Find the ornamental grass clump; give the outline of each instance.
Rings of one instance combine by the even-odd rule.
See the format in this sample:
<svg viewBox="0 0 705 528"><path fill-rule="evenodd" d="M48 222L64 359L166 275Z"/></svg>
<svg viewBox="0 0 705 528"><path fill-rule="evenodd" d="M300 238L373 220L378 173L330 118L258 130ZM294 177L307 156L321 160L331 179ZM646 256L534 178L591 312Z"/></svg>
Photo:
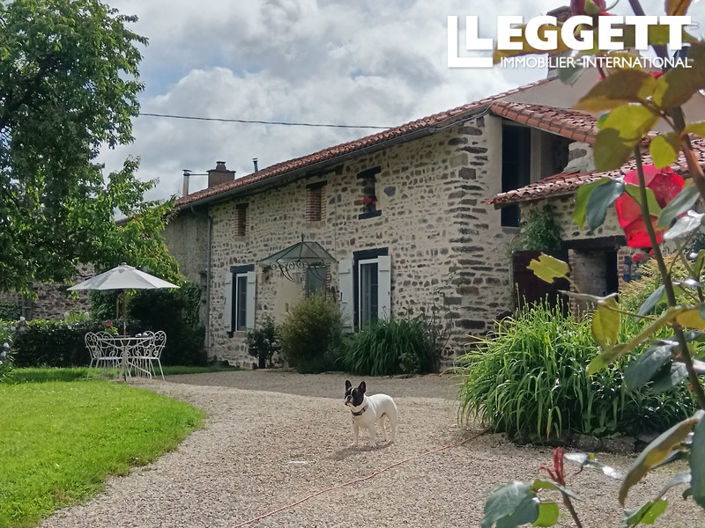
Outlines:
<svg viewBox="0 0 705 528"><path fill-rule="evenodd" d="M535 305L521 310L516 317L499 322L493 334L482 340L460 360L465 363L464 380L461 386L461 414L467 420L478 419L495 431L508 433L513 439L541 441L574 433L604 436L619 434L635 435L642 432L659 432L690 415L694 408L686 387L678 387L659 394L647 386L631 391L623 381L621 370L628 358L588 378L586 366L598 353L598 347L593 339L589 320L576 320L558 307Z"/></svg>
<svg viewBox="0 0 705 528"><path fill-rule="evenodd" d="M428 322L420 316L412 319L402 319L390 321L380 321L354 335L345 347L343 358L344 369L348 372L359 375L384 375L429 373L435 371L438 363L432 337L432 330Z"/></svg>

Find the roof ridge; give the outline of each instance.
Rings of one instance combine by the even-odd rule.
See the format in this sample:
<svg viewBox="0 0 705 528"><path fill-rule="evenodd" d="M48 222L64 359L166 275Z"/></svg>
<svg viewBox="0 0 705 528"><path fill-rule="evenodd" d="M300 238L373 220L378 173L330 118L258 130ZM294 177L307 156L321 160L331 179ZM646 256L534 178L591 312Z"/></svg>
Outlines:
<svg viewBox="0 0 705 528"><path fill-rule="evenodd" d="M209 188L201 190L180 198L174 204L178 208L211 198L226 192L275 177L299 169L334 160L340 156L389 141L416 132L446 125L453 120L471 111L480 109L509 96L557 80L545 78L486 97L482 99L439 112L360 138L328 147L306 155L279 162L237 179Z"/></svg>

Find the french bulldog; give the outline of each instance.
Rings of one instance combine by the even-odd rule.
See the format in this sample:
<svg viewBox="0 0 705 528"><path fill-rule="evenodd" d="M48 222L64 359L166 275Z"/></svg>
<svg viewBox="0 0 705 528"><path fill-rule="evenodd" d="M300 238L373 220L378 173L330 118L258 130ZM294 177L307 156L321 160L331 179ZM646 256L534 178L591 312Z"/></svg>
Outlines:
<svg viewBox="0 0 705 528"><path fill-rule="evenodd" d="M385 441L390 443L394 441L398 416L397 406L392 398L385 394L366 395L366 384L363 380L358 387L354 388L349 380L345 380L345 405L349 407L352 413L353 442L352 446L356 447L358 443L359 429L364 427L368 430L370 446L376 447L377 424L381 426L385 434ZM389 421L391 432L389 436L384 423L385 415Z"/></svg>

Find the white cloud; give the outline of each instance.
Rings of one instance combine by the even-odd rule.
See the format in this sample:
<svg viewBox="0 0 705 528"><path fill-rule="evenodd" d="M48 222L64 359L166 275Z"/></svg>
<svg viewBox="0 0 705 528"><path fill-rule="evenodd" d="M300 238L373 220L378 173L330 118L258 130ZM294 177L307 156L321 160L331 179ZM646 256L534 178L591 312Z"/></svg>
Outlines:
<svg viewBox="0 0 705 528"><path fill-rule="evenodd" d="M432 2L424 0L263 0L211 0L200 2L189 0L113 0L109 3L124 13L140 16L134 30L150 39L140 70L147 87L141 98L142 111L224 118L352 124L395 125L472 101L543 76L541 71L474 70L451 70L447 68L446 16L480 14L483 32L493 35L493 22L498 14L538 15L559 4L553 0L541 0L530 3L513 0L439 0ZM141 157L140 178L159 178L161 184L151 198L180 193L182 168L201 172L214 167L215 160L224 160L242 176L252 171L251 157L258 157L263 167L371 133L371 131L215 123L141 117L134 122L135 143L103 155L108 168L115 168L127 154ZM643 7L650 12L662 10L662 1L646 0Z"/></svg>

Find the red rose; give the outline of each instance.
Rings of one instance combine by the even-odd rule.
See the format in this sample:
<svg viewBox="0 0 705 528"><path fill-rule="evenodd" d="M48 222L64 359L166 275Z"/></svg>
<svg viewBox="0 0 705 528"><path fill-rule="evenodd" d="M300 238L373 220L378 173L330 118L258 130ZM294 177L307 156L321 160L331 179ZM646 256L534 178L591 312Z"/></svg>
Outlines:
<svg viewBox="0 0 705 528"><path fill-rule="evenodd" d="M639 205L629 196L625 193L616 200L616 209L620 225L625 233L628 246L638 248L646 248L651 246L645 223L642 217ZM652 165L645 165L643 168L646 186L652 190L660 207L664 207L683 189L684 179L668 167L659 169ZM638 184L638 174L635 170L628 173L625 177L625 183ZM655 229L656 216L652 215L651 220L657 235L657 239L660 244L665 229Z"/></svg>
<svg viewBox="0 0 705 528"><path fill-rule="evenodd" d="M633 262L637 262L643 259L644 258L644 254L642 253L637 253L631 257Z"/></svg>
<svg viewBox="0 0 705 528"><path fill-rule="evenodd" d="M572 11L573 15L583 15L587 14L585 10L585 6L586 0L571 0L570 6ZM606 0L592 0L595 5L600 8L602 14L609 14L605 12L606 8Z"/></svg>

